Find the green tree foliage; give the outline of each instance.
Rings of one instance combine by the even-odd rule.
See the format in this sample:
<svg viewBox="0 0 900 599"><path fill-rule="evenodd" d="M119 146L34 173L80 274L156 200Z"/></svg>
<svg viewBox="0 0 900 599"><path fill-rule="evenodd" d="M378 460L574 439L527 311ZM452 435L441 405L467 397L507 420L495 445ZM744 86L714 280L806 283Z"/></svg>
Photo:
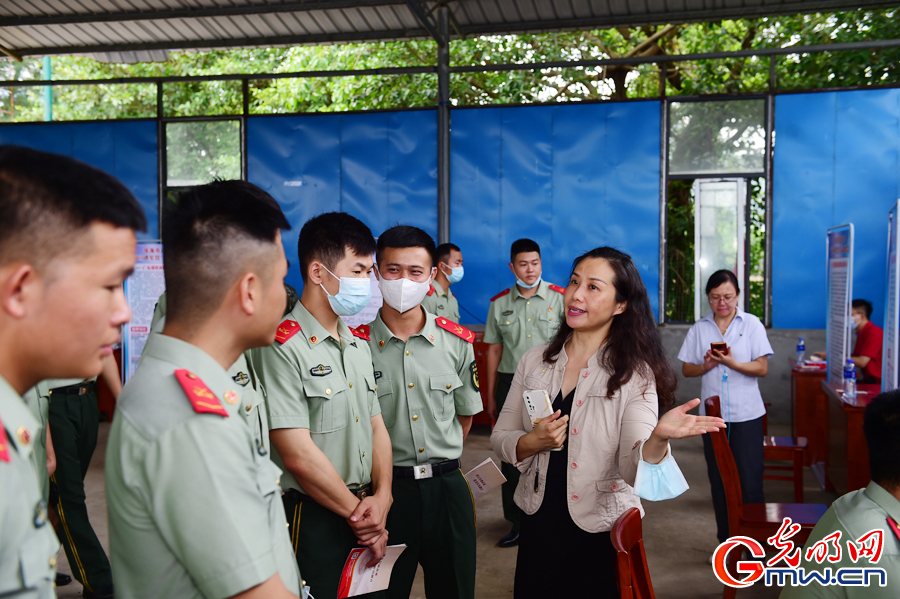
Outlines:
<svg viewBox="0 0 900 599"><path fill-rule="evenodd" d="M451 58L453 67L692 54L900 38L897 7L832 13L631 28L474 38L452 41ZM437 46L429 40L398 42L171 53L167 62L135 64L104 64L82 56L62 56L53 58L54 78L61 80L200 75L285 73L432 66L437 62ZM893 84L900 82L900 48L878 50L721 59L667 64L664 89L668 96L760 92L770 89L770 60L775 60L776 88L786 90ZM630 99L660 96L660 68L652 63L598 68L567 67L554 69L451 74L451 102L456 106ZM346 76L249 80L249 109L252 114L304 113L436 106L438 77L433 73L410 75ZM691 174L701 175L710 164L722 164L759 149L760 119L758 102L707 102L688 111L685 103L672 104L673 152L687 151ZM220 123L181 123L167 126L168 175L174 186L218 176L235 177L240 173L236 121ZM154 83L114 83L54 88L54 120L76 120L157 117L157 87ZM692 180L670 182L667 233L667 320L690 321L693 315L693 215ZM163 85L163 115L168 117L238 115L243 111L241 83L235 81L173 82ZM750 261L750 309L762 316L765 226L764 180L751 182ZM42 88L3 88L0 82L0 121L41 121L44 111ZM28 59L21 64L0 58L0 80L41 80L41 59Z"/></svg>
<svg viewBox="0 0 900 599"><path fill-rule="evenodd" d="M454 66L638 57L900 38L897 8L633 28L474 38L452 41L451 59ZM436 45L428 40L403 42L196 52L172 52L167 62L130 65L104 64L85 57L70 56L54 57L54 79L73 79L262 73L384 68L394 66L433 66L436 62ZM596 68L570 68L505 72L461 73L451 75L451 98L455 105L470 105L639 98L659 96L659 68L653 64ZM435 74L251 80L251 112L260 114L337 111L434 106L438 94ZM900 48L875 51L843 52L783 56L776 60L778 88L791 89L897 83ZM98 86L75 86L55 89L54 114L57 120L153 117L156 113L156 89L154 84L107 84ZM667 94L739 93L766 90L769 78L769 58L748 58L668 64L666 82ZM166 117L240 113L242 108L239 82L196 82L164 85L164 108ZM43 104L40 89L15 88L11 112L9 88L0 91L0 120L32 121L43 119ZM4 79L41 79L40 59L29 59L22 63L0 60L0 76Z"/></svg>

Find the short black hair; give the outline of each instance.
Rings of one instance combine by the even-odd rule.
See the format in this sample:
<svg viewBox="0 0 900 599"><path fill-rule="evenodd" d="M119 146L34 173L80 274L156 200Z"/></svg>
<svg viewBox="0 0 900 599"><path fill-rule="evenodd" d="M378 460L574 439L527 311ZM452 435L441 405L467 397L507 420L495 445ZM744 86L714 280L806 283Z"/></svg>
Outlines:
<svg viewBox="0 0 900 599"><path fill-rule="evenodd" d="M894 390L877 395L865 409L863 428L869 451L870 473L873 481L891 491L900 488L900 390Z"/></svg>
<svg viewBox="0 0 900 599"><path fill-rule="evenodd" d="M512 243L510 253L510 262L514 263L517 255L521 253L537 252L540 256L540 248L537 242L526 238L516 240Z"/></svg>
<svg viewBox="0 0 900 599"><path fill-rule="evenodd" d="M706 286L706 295L710 294L712 290L727 282L732 283L737 294L740 294L740 287L736 276L732 271L725 269L714 272L708 279Z"/></svg>
<svg viewBox="0 0 900 599"><path fill-rule="evenodd" d="M375 240L369 228L358 219L344 212L329 212L313 217L304 224L298 238L298 256L304 284L308 277L308 269L312 262L318 260L331 270L343 259L348 249L357 256L369 256L377 250Z"/></svg>
<svg viewBox="0 0 900 599"><path fill-rule="evenodd" d="M116 178L94 167L69 157L13 145L0 145L0 264L21 260L29 263L39 270L55 257L66 254L83 245L78 238L86 233L92 223L100 222L137 231L146 231L146 220L143 210L129 189Z"/></svg>
<svg viewBox="0 0 900 599"><path fill-rule="evenodd" d="M269 252L274 244L279 230L291 228L279 205L270 194L248 181L218 181L185 189L166 202L163 213L164 272L167 296L167 320L194 320L205 314L210 314L221 304L228 289L249 268L265 268L258 265L262 252ZM258 271L262 277L267 273Z"/></svg>
<svg viewBox="0 0 900 599"><path fill-rule="evenodd" d="M862 299L853 299L851 305L852 308L863 309L866 315L866 320L870 319L873 309L873 305L868 300Z"/></svg>
<svg viewBox="0 0 900 599"><path fill-rule="evenodd" d="M461 251L459 247L452 243L447 242L437 246L436 251L437 262L446 262L450 256L452 251Z"/></svg>
<svg viewBox="0 0 900 599"><path fill-rule="evenodd" d="M377 244L377 261L380 264L383 251L388 248L399 248L420 247L425 249L431 258L432 262L432 267L437 264L435 243L431 236L421 229L412 226L402 225L397 225L388 229L379 236Z"/></svg>

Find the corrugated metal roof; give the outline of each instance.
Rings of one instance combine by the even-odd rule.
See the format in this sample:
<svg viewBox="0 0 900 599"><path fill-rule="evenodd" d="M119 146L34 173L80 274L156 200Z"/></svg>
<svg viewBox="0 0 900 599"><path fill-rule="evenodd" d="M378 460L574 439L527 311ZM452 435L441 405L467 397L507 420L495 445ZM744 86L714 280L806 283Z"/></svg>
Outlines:
<svg viewBox="0 0 900 599"><path fill-rule="evenodd" d="M18 55L125 52L312 44L359 41L378 41L429 37L428 31L418 19L410 4L417 4L424 15L438 3L428 0L19 0L0 2L0 45ZM836 10L891 5L879 0L846 1L842 0L450 0L448 4L458 31L467 36L642 25Z"/></svg>

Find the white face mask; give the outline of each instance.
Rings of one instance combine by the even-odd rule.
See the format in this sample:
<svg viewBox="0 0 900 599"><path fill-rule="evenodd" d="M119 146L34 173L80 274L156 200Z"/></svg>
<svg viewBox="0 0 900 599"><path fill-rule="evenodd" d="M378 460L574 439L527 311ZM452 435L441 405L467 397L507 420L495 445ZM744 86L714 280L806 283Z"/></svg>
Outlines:
<svg viewBox="0 0 900 599"><path fill-rule="evenodd" d="M415 282L405 278L390 280L385 279L379 274L379 287L382 293L384 301L391 307L401 313L403 313L421 304L430 287L430 280L422 283Z"/></svg>

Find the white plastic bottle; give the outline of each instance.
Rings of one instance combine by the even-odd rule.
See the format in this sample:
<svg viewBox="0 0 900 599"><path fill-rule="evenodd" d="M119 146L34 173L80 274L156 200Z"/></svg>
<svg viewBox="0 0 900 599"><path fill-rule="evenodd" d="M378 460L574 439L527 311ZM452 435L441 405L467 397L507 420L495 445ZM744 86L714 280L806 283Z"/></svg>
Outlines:
<svg viewBox="0 0 900 599"><path fill-rule="evenodd" d="M848 359L844 367L843 374L843 395L844 399L855 399L857 395L857 374L854 362L850 359Z"/></svg>
<svg viewBox="0 0 900 599"><path fill-rule="evenodd" d="M805 355L805 342L803 337L799 337L799 340L796 348L797 354L796 361L798 365L803 363Z"/></svg>

